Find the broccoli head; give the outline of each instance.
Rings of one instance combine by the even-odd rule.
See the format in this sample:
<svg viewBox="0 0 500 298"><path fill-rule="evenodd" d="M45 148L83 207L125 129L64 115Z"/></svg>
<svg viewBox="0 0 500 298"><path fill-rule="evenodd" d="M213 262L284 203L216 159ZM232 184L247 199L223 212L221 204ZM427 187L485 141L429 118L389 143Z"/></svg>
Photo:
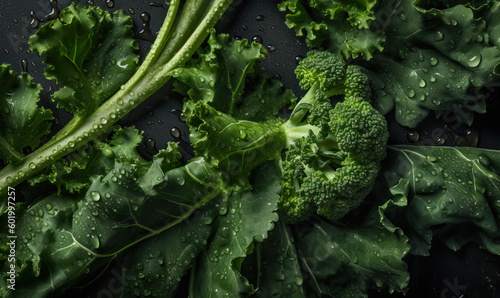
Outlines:
<svg viewBox="0 0 500 298"><path fill-rule="evenodd" d="M296 104L288 121L283 124L287 140L286 152L282 154L283 184L279 210L284 219L291 223L302 220L316 213L332 220L339 219L361 204L373 187L375 179L380 169L380 163L385 158L388 133L386 120L378 111L371 106L371 91L368 78L357 65L348 65L340 56L324 51L311 51L306 58L302 60L296 70L296 74L302 88L308 90L304 97ZM331 99L332 95L343 95L343 101L333 103Z"/></svg>

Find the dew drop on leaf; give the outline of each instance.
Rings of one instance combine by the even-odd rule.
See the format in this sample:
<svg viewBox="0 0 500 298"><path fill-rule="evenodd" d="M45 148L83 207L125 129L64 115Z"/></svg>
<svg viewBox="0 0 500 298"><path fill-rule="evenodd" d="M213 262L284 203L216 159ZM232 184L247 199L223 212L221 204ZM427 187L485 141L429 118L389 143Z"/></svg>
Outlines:
<svg viewBox="0 0 500 298"><path fill-rule="evenodd" d="M97 202L98 201L99 201L101 197L99 193L100 192L94 191L93 190L90 194L90 196L92 200Z"/></svg>
<svg viewBox="0 0 500 298"><path fill-rule="evenodd" d="M97 236L92 235L91 240L92 246L96 249L98 249L100 245L100 244L99 240Z"/></svg>
<svg viewBox="0 0 500 298"><path fill-rule="evenodd" d="M480 53L476 53L478 54L473 54L469 55L468 59L467 60L467 64L468 66L473 68L479 66L480 62L481 64L482 57Z"/></svg>
<svg viewBox="0 0 500 298"><path fill-rule="evenodd" d="M491 163L489 159L486 155L482 154L481 153L478 157L480 163L485 166L487 167L490 166Z"/></svg>
<svg viewBox="0 0 500 298"><path fill-rule="evenodd" d="M436 31L436 33L434 37L435 40L438 41L443 40L444 36L444 34L440 31Z"/></svg>
<svg viewBox="0 0 500 298"><path fill-rule="evenodd" d="M112 150L108 148L106 148L102 150L102 153L104 157L109 158L113 158L114 156L114 154Z"/></svg>

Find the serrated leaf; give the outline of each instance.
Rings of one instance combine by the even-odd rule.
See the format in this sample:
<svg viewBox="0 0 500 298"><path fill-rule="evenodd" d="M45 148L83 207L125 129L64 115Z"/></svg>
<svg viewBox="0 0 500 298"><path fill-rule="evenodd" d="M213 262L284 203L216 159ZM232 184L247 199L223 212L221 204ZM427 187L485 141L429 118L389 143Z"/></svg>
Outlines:
<svg viewBox="0 0 500 298"><path fill-rule="evenodd" d="M247 279L241 275L241 263L252 250L254 241L261 242L267 238L268 231L273 229L274 223L279 220L276 212L281 188L279 177L280 173L278 166L273 162L265 165L259 169L258 174L254 179L252 185L252 191L242 193L234 192L218 206L221 217L216 230L206 250L202 252L195 273L193 286L190 290L193 297L218 297L222 296L235 297L254 292Z"/></svg>
<svg viewBox="0 0 500 298"><path fill-rule="evenodd" d="M256 167L269 160L273 160L279 157L281 151L285 146L285 137L279 122L266 122L260 123L236 119L227 114L222 113L202 101L195 102L191 100L184 104L184 113L187 117L186 123L191 127L190 134L190 139L195 149L196 155L203 157L221 170L229 173L228 178L234 183L242 185L247 183L249 173Z"/></svg>
<svg viewBox="0 0 500 298"><path fill-rule="evenodd" d="M433 239L438 238L443 241L452 249L456 250L469 242L475 242L492 253L500 255L500 233L498 229L499 225L500 201L500 155L498 151L474 148L404 146L392 146L389 150L385 168L385 174L381 176L384 185L390 186L391 194L379 193L383 196L402 199L408 202L398 208L394 208L386 215L393 218L392 222L396 225L402 227L409 237L412 248L412 253L420 255L428 255Z"/></svg>
<svg viewBox="0 0 500 298"><path fill-rule="evenodd" d="M375 96L375 106L384 114L394 109L396 120L402 125L414 127L428 115L430 111L438 111L454 110L459 120L470 125L473 118L473 112L483 113L486 111L485 96L480 87L497 80L494 73L500 62L500 49L492 43L493 39L489 36L490 22L500 15L499 9L494 6L488 9L489 18L481 18L482 12L461 4L444 10L433 9L428 11L418 9L410 0L403 0L394 3L387 1L380 9L379 19L383 14L391 16L380 24L387 36L387 45L382 53L378 53L368 62L360 62L366 69L372 83Z"/></svg>
<svg viewBox="0 0 500 298"><path fill-rule="evenodd" d="M374 287L380 290L387 287L390 292L395 291L404 292L409 280L406 263L401 259L409 252L410 247L407 243L407 239L399 230L394 232L378 226L374 223L357 227L348 227L322 222L314 221L308 225L298 226L295 238L297 249L301 251L301 260L306 264L306 270L313 278L308 279L308 284L313 293L317 296L344 297L367 297L367 291L369 287Z"/></svg>
<svg viewBox="0 0 500 298"><path fill-rule="evenodd" d="M281 2L279 5L280 10L284 11L288 8L292 13L287 15L286 23L288 27L295 29L297 36L305 35L309 46L315 48L322 48L342 55L347 58L355 58L361 56L367 60L371 59L376 51L382 51L386 38L384 33L376 28L369 28L370 23L376 19L372 10L377 1L355 1L291 0Z"/></svg>
<svg viewBox="0 0 500 298"><path fill-rule="evenodd" d="M245 40L230 40L228 35L221 34L217 35L213 30L208 41L209 46L199 53L199 58L190 60L184 67L174 71L174 77L188 87L177 86L176 90L189 97L194 100L199 100L208 103L221 112L231 114L237 110L237 106L242 102L242 97L247 78L254 74L256 61L264 57L265 50L263 46L254 42L250 44Z"/></svg>
<svg viewBox="0 0 500 298"><path fill-rule="evenodd" d="M0 81L2 82L0 86L0 160L7 162L15 162L20 160L24 155L22 150L26 148L35 149L40 143L41 137L50 131L51 121L53 118L51 111L38 106L39 94L42 88L39 84L32 83L32 77L26 73L23 73L18 76L8 65L2 64L0 67Z"/></svg>
<svg viewBox="0 0 500 298"><path fill-rule="evenodd" d="M256 297L286 297L293 298L308 297L307 289L303 283L304 279L299 256L295 244L292 228L288 226L281 220L270 233L268 240L262 244L257 243L253 254L248 257L243 265L243 272L258 289L256 293Z"/></svg>
<svg viewBox="0 0 500 298"><path fill-rule="evenodd" d="M102 175L92 175L90 189L68 196L55 193L41 198L35 203L20 210L16 228L18 240L16 259L18 265L16 278L18 289L15 293L8 291L4 285L6 278L2 279L0 292L4 298L14 294L26 297L56 295L64 295L77 279L85 285L89 278L84 272L99 272L121 252L161 233L180 223L207 201L215 197L211 192L216 194L220 192L215 182L210 184L212 172L207 168L195 162L184 168L177 168L164 173L159 169L175 167L178 162L178 153L164 153L156 156L153 162L129 163L115 162L113 169ZM1 267L5 270L9 263L3 263ZM174 160L164 160L168 156L173 156Z"/></svg>
<svg viewBox="0 0 500 298"><path fill-rule="evenodd" d="M54 93L53 99L58 105L75 114L86 114L91 112L105 100L119 89L121 85L127 81L137 68L138 56L134 53L137 48L137 44L133 38L132 21L126 13L120 10L111 14L95 6L85 7L73 4L62 10L59 18L44 25L29 40L32 50L42 55L46 55L44 62L48 66L45 70L45 76L49 79L54 79L65 87Z"/></svg>
<svg viewBox="0 0 500 298"><path fill-rule="evenodd" d="M368 28L372 20L375 20L372 9L376 4L376 0L354 0L356 1L348 0L309 0L310 6L315 8L320 11L325 15L329 16L331 20L335 20L337 18L343 19L344 15L347 14L347 19L353 27L362 28Z"/></svg>
<svg viewBox="0 0 500 298"><path fill-rule="evenodd" d="M58 192L67 191L71 193L75 193L88 188L91 183L89 177L97 175L104 175L114 167L115 161L126 163L134 163L138 165L146 163L136 150L142 139L142 135L134 127L116 127L110 140L97 141L97 145L79 149L62 160L56 161L50 168L38 175L29 179L31 185L48 181L58 187ZM175 163L174 160L180 160L180 152L177 150L176 145L173 143L168 145L167 149L160 151L155 159L154 166L151 166L148 171L155 169L166 172L170 168L161 166L163 161L169 161L170 166L178 166L179 162Z"/></svg>

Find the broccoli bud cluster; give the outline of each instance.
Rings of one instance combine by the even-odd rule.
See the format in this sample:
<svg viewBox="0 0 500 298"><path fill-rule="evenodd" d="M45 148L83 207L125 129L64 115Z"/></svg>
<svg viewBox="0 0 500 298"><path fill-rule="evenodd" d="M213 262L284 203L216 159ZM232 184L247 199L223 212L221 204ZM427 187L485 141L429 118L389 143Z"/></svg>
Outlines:
<svg viewBox="0 0 500 298"><path fill-rule="evenodd" d="M371 106L371 90L368 78L357 65L348 65L341 57L325 51L311 51L305 59L301 61L295 71L301 87L309 92L297 103L288 121L283 124L287 138L287 149L283 155L283 184L280 205L280 212L287 222L292 223L300 221L316 213L331 220L339 219L361 204L372 189L382 161L385 157L387 140L389 135L385 118ZM343 100L334 104L330 98L335 95L343 95Z"/></svg>

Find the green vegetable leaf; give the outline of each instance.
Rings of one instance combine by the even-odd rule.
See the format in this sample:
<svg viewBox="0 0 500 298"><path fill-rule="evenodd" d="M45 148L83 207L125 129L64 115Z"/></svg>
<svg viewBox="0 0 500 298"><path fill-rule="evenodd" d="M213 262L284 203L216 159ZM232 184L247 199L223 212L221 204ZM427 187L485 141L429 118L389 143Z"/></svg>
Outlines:
<svg viewBox="0 0 500 298"><path fill-rule="evenodd" d="M118 256L120 252L157 235L180 223L202 205L219 193L219 184L210 184L212 172L201 163L191 162L188 167L172 169L179 163L180 152L170 147L155 156L153 162L129 163L115 162L113 169L102 175L94 175L89 178L92 182L87 190L69 196L54 193L41 198L36 202L25 208L20 208L16 230L19 234L16 258L18 266L16 282L19 290L14 293L26 296L60 294L67 290L76 282L91 279L89 273L94 273ZM7 298L11 294L4 285L6 278L2 279L1 295ZM2 263L3 271L7 272L8 263ZM207 191L203 190L203 185L207 185ZM167 173L160 170L167 169Z"/></svg>
<svg viewBox="0 0 500 298"><path fill-rule="evenodd" d="M296 101L296 97L290 89L285 89L280 81L271 78L266 75L262 74L256 77L247 81L248 87L245 89L242 102L238 105L236 110L232 114L232 116L237 119L259 122L263 122L270 119L275 119L276 117L285 106Z"/></svg>
<svg viewBox="0 0 500 298"><path fill-rule="evenodd" d="M222 296L235 297L254 292L247 279L240 274L242 262L253 249L254 241L261 242L266 238L269 230L273 229L274 222L278 221L277 206L281 189L279 168L275 162L270 162L259 168L257 174L251 182L252 191L242 193L234 192L219 205L219 214L223 215L220 219L215 233L205 251L201 254L196 272L193 276L192 286L190 290L192 297L218 297Z"/></svg>
<svg viewBox="0 0 500 298"><path fill-rule="evenodd" d="M75 114L87 114L91 112L118 90L131 76L137 70L138 57L134 52L139 48L133 38L131 18L124 12L119 10L111 14L93 5L87 8L73 4L62 10L59 18L40 28L29 40L32 50L47 56L43 62L49 66L45 69L45 76L49 79L54 79L65 87L54 93L53 99L58 105Z"/></svg>
<svg viewBox="0 0 500 298"><path fill-rule="evenodd" d="M384 187L389 185L391 193L378 192L385 198L392 197L396 200L408 201L397 208L393 208L387 212L387 216L396 225L403 228L408 236L412 247L412 253L422 255L428 255L433 238L437 238L444 242L452 249L456 250L469 242L475 242L492 253L500 255L500 233L498 229L500 209L500 152L491 150L471 148L403 146L392 146L389 150L384 173L381 177Z"/></svg>
<svg viewBox="0 0 500 298"><path fill-rule="evenodd" d="M80 148L63 160L56 161L47 171L29 179L31 185L48 181L57 187L59 193L64 190L72 193L79 192L89 187L91 183L89 177L97 175L104 175L113 169L115 161L126 163L134 163L138 165L144 164L148 168L150 167L149 163L144 160L136 150L142 139L141 134L135 129L131 127L122 128L116 127L113 135L110 140L98 141L95 146L90 146L87 148ZM170 160L173 167L181 164L174 163L173 160L180 160L181 156L174 143L169 143L167 149L161 151L156 155L154 165L158 160ZM165 172L171 168L165 167L158 168L151 166L150 171L159 170Z"/></svg>
<svg viewBox="0 0 500 298"><path fill-rule="evenodd" d="M40 85L32 83L32 78L25 72L18 76L8 65L2 64L0 67L0 80L2 83L0 87L0 160L6 162L17 162L24 156L23 149L27 148L34 149L39 145L41 137L49 132L51 124L50 120L53 119L51 111L38 106L39 97L39 93L42 89Z"/></svg>
<svg viewBox="0 0 500 298"><path fill-rule="evenodd" d="M487 18L481 18L481 12L466 6L458 5L448 9L424 11L418 8L410 1L405 0L394 3L386 2L379 9L381 13L392 12L383 27L387 37L387 45L382 53L375 55L375 58L366 63L360 62L366 68L374 89L376 102L375 106L384 114L394 109L396 120L404 126L414 127L433 110L439 114L443 111L454 109L459 120L471 124L474 112L484 113L486 108L484 96L479 87L499 79L494 74L500 63L500 49L494 44L489 21L499 18L500 12L497 7L490 7Z"/></svg>
<svg viewBox="0 0 500 298"><path fill-rule="evenodd" d="M391 231L376 225L369 225L357 228L341 226L324 222L313 222L308 225L298 226L295 239L297 248L302 252L301 260L306 264L306 271L315 278L308 279L308 285L317 296L327 295L333 297L367 297L366 292L370 285L380 289L388 287L390 292L397 291L404 292L409 280L406 263L401 260L410 250L406 236L403 235L401 230Z"/></svg>
<svg viewBox="0 0 500 298"><path fill-rule="evenodd" d="M185 67L179 69L174 72L174 78L188 86L183 86L176 82L176 91L188 96L194 100L201 100L211 105L220 112L231 114L238 110L238 106L242 101L242 96L247 77L254 74L256 61L264 57L265 49L261 44L256 43L248 44L246 40L230 40L228 35L222 34L217 35L213 29L208 41L209 46L199 52L199 58L190 60Z"/></svg>
<svg viewBox="0 0 500 298"><path fill-rule="evenodd" d="M281 126L277 125L276 121L268 123L260 123L243 120L238 120L217 110L201 101L195 102L191 100L184 104L184 114L188 117L186 122L190 127L190 139L195 149L196 155L205 157L210 162L221 170L231 174L227 176L232 182L242 185L247 184L248 176L253 169L267 161L279 158L286 141L285 135Z"/></svg>
<svg viewBox="0 0 500 298"><path fill-rule="evenodd" d="M281 220L269 234L269 238L263 244L257 243L253 254L248 257L243 265L243 272L258 289L256 293L256 297L288 297L292 298L307 297L307 290L303 282L304 278L301 265L299 255L295 246L295 241L292 229Z"/></svg>
<svg viewBox="0 0 500 298"><path fill-rule="evenodd" d="M309 0L309 5L321 12L325 15L330 17L333 20L340 17L343 21L343 16L347 13L347 19L353 27L364 28L368 28L371 21L375 20L372 9L376 5L376 0L357 0L353 1L343 0L338 0L334 1L330 0Z"/></svg>
<svg viewBox="0 0 500 298"><path fill-rule="evenodd" d="M340 53L348 58L351 57L355 58L361 55L364 59L368 60L373 57L374 52L383 50L383 46L386 38L383 32L370 27L370 23L376 19L372 10L376 4L375 0L359 1L329 1L321 0L317 1L307 0L289 0L281 2L278 6L281 11L289 10L293 13L287 15L286 23L288 27L295 29L297 35L301 36L305 34L308 45L315 48L322 47L336 53Z"/></svg>
<svg viewBox="0 0 500 298"><path fill-rule="evenodd" d="M253 260L256 264L249 263L250 271L258 281L260 297L269 297L273 295L288 297L367 297L367 290L372 287L381 290L388 287L389 291L405 292L409 279L406 263L402 259L410 250L408 239L399 228L395 227L385 219L384 211L392 204L400 204L389 201L380 207L376 206L358 221L348 226L338 223L330 223L317 218L288 227L282 224L276 227L267 242L263 243L257 255Z"/></svg>

